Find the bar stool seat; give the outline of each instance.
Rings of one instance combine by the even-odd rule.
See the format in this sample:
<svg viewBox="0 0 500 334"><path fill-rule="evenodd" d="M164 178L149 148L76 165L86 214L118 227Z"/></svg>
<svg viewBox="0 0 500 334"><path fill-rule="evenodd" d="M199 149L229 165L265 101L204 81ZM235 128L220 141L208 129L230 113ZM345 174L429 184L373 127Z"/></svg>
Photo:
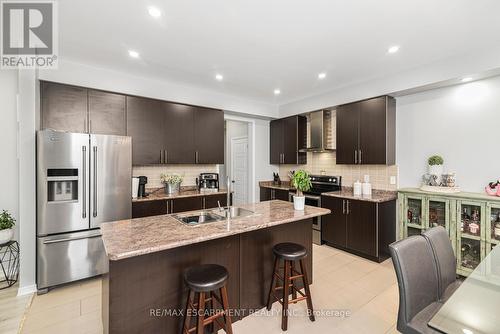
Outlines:
<svg viewBox="0 0 500 334"><path fill-rule="evenodd" d="M229 274L226 268L220 265L214 264L206 264L188 268L184 273L184 279L189 289L195 292L207 292L215 290L220 288L224 285L228 278Z"/></svg>
<svg viewBox="0 0 500 334"><path fill-rule="evenodd" d="M292 261L296 261L306 257L307 255L307 251L305 247L301 245L294 243L278 243L273 248L273 252L276 257L287 260Z"/></svg>
<svg viewBox="0 0 500 334"><path fill-rule="evenodd" d="M204 334L206 331L207 326L210 333L217 332L218 328L224 329L227 334L232 334L232 328L228 297L226 286L229 276L227 269L223 266L215 264L203 264L198 266L190 267L184 271L184 280L186 285L189 289L187 297L182 334L189 334L193 333ZM193 313L196 318L196 322L195 327L191 325L192 321L191 317ZM215 306L217 301L219 307Z"/></svg>

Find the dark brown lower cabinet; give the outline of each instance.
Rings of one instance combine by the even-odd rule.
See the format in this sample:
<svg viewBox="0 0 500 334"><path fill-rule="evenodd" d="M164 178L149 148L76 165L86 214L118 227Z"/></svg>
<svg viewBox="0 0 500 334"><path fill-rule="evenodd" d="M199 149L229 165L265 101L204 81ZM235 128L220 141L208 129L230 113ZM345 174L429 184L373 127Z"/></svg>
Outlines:
<svg viewBox="0 0 500 334"><path fill-rule="evenodd" d="M277 200L289 201L289 190L284 189L280 189L261 187L260 190L260 201Z"/></svg>
<svg viewBox="0 0 500 334"><path fill-rule="evenodd" d="M148 201L141 201L132 203L132 218L138 218L152 216L167 214L168 213L167 208L167 200L152 200Z"/></svg>
<svg viewBox="0 0 500 334"><path fill-rule="evenodd" d="M197 210L214 208L218 207L218 202L219 200L222 207L227 205L227 194L217 194L215 195L198 196L184 197L172 199L153 200L137 201L132 203L132 218L138 218L159 215L177 213Z"/></svg>
<svg viewBox="0 0 500 334"><path fill-rule="evenodd" d="M322 207L330 209L332 213L322 217L322 238L325 243L331 246L339 248L375 261L380 262L390 257L388 246L395 241L396 233L395 229L396 223L396 200L381 203L368 201L347 199L327 196L322 196Z"/></svg>

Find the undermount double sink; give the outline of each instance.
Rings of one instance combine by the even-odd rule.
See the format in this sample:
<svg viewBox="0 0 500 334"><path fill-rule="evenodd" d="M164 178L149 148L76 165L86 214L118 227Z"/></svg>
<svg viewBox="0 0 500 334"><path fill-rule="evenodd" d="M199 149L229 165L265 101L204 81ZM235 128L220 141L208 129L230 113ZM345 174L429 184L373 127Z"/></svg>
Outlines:
<svg viewBox="0 0 500 334"><path fill-rule="evenodd" d="M254 212L249 210L237 207L223 207L225 208L206 210L182 214L178 214L173 216L174 218L187 225L198 225L220 221L228 219L245 217L254 214Z"/></svg>

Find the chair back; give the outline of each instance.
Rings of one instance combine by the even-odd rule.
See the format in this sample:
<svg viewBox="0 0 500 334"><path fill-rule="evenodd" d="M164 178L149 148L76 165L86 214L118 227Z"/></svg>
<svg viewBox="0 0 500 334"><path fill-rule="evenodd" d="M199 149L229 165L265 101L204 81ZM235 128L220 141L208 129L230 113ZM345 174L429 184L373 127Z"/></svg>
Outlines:
<svg viewBox="0 0 500 334"><path fill-rule="evenodd" d="M456 280L456 260L448 234L444 228L439 226L427 230L422 234L426 239L430 245L434 255L437 268L439 288L439 298L442 298L447 287Z"/></svg>
<svg viewBox="0 0 500 334"><path fill-rule="evenodd" d="M397 325L397 329L403 333L408 332L408 325L415 315L432 303L438 300L438 277L433 253L429 244L424 237L420 236L413 236L391 244L389 247L398 282L399 290L399 307Z"/></svg>

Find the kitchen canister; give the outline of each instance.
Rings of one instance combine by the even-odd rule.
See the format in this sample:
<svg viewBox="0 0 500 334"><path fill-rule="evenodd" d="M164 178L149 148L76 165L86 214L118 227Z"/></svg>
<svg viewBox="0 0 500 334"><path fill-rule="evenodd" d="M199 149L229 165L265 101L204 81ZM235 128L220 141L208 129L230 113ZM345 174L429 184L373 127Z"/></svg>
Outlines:
<svg viewBox="0 0 500 334"><path fill-rule="evenodd" d="M353 185L353 195L356 196L361 196L362 194L362 185L360 181L358 179Z"/></svg>
<svg viewBox="0 0 500 334"><path fill-rule="evenodd" d="M139 179L138 177L133 177L132 180L132 198L135 199L138 197Z"/></svg>
<svg viewBox="0 0 500 334"><path fill-rule="evenodd" d="M372 187L371 183L366 183L366 182L362 184L362 195L365 196L371 196L372 194Z"/></svg>

